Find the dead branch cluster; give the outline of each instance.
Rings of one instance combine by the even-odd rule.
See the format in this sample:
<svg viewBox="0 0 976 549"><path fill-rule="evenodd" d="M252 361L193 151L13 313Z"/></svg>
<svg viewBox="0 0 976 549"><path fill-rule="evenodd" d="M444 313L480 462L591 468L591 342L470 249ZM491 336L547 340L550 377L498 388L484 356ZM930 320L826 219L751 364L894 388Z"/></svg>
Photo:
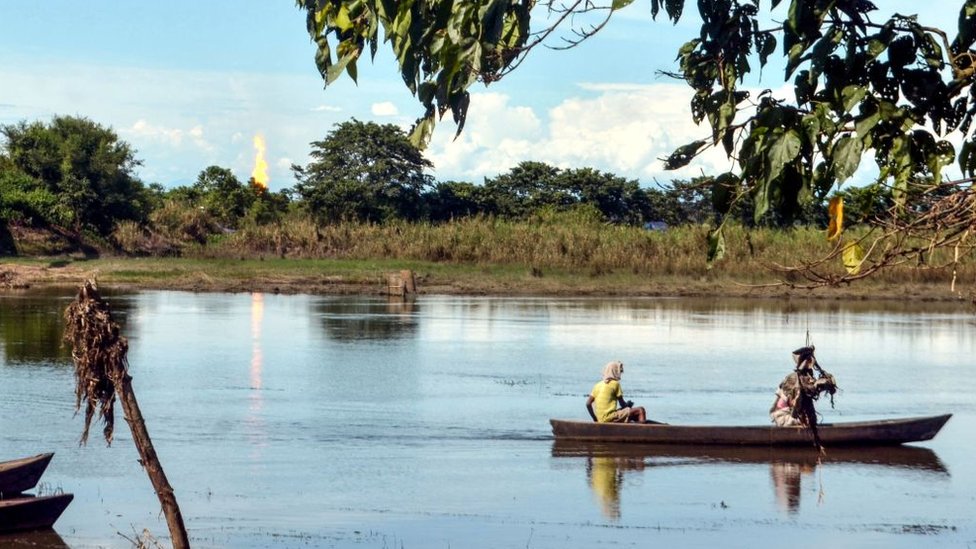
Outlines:
<svg viewBox="0 0 976 549"><path fill-rule="evenodd" d="M72 357L75 367L76 391L76 411L85 406L85 425L81 440L82 444L86 444L91 423L97 411L104 424L103 434L107 442L111 444L114 428L114 404L117 386L121 385L128 374L127 352L128 346L126 338L120 335L119 326L113 321L108 305L99 294L94 280L88 280L80 289L75 301L70 304L65 311L66 326L64 340L72 346Z"/></svg>
<svg viewBox="0 0 976 549"><path fill-rule="evenodd" d="M869 277L878 272L896 266L908 264L920 269L942 269L951 268L953 272L952 291L955 291L955 272L961 258L972 255L976 248L976 191L967 179L963 182L949 182L928 186L914 197L909 205L891 207L885 215L869 221L870 230L853 242L840 239L827 255L813 260L792 265L772 264L772 269L791 281L783 283L792 287L808 289L827 286L834 286ZM837 267L846 247L857 243L864 251L864 261L856 272L845 272Z"/></svg>

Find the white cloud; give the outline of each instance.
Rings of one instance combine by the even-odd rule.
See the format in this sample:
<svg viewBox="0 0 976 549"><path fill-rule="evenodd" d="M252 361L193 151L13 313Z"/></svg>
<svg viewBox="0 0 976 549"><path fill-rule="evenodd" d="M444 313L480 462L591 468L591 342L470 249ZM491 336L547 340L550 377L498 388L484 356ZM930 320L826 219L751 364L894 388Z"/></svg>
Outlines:
<svg viewBox="0 0 976 549"><path fill-rule="evenodd" d="M124 137L131 136L135 138L159 142L174 148L181 148L185 142L190 144L203 151L210 151L214 148L204 137L204 131L202 125L196 125L188 129L173 128L152 124L144 119L140 118L128 128L119 130L119 134Z"/></svg>
<svg viewBox="0 0 976 549"><path fill-rule="evenodd" d="M545 139L542 124L532 109L522 106L510 106L508 95L488 92L472 94L464 131L455 139L456 127L446 118L438 125L426 155L434 163L439 179L466 179L480 182L484 176L492 177L527 159L526 153L540 149L540 141Z"/></svg>
<svg viewBox="0 0 976 549"><path fill-rule="evenodd" d="M314 112L341 112L342 110L341 108L336 106L322 104L324 105L319 105L311 109Z"/></svg>
<svg viewBox="0 0 976 549"><path fill-rule="evenodd" d="M285 171L289 171L291 167L295 162L291 158L285 157L281 157L275 162L275 166L280 170Z"/></svg>
<svg viewBox="0 0 976 549"><path fill-rule="evenodd" d="M667 180L727 170L732 163L721 150L708 151L680 171L666 172L659 158L666 156L679 146L709 136L708 125L696 126L692 121L689 104L690 92L685 86L673 84L583 84L582 88L598 92L588 97L569 97L549 110L543 120L530 108L510 104L509 96L493 93L473 94L465 129L457 140L453 140L454 126L447 119L439 125L427 154L435 164L439 178L480 181L483 176L493 177L526 160L542 161L563 168L591 167L648 183L653 178Z"/></svg>
<svg viewBox="0 0 976 549"><path fill-rule="evenodd" d="M387 102L374 103L371 107L371 113L375 116L389 117L396 116L399 114L398 108L391 102L385 101Z"/></svg>

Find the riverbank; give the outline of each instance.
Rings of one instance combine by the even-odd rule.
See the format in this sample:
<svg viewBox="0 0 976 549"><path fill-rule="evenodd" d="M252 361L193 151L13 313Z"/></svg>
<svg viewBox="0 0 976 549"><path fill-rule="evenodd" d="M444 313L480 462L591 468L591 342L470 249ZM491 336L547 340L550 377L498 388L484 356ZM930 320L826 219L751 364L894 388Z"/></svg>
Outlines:
<svg viewBox="0 0 976 549"><path fill-rule="evenodd" d="M897 283L869 279L838 287L807 289L790 288L771 273L758 273L748 280L723 274L720 270L708 272L705 276L651 275L622 272L588 273L556 269L544 270L520 265L481 265L399 260L229 259L145 258L106 258L83 260L68 258L27 259L7 258L0 261L0 288L9 290L56 286L76 286L94 275L102 286L125 290L159 289L200 292L246 292L326 294L383 294L387 292L389 274L408 269L415 273L418 294L557 296L615 296L744 297L835 300L900 300L974 303L973 287L959 285L954 293L948 281Z"/></svg>

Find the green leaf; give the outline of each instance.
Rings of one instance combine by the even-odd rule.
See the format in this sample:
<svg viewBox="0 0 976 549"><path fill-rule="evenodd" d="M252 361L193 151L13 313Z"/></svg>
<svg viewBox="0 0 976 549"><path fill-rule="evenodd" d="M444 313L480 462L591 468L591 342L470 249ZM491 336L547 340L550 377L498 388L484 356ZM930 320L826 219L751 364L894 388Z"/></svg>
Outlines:
<svg viewBox="0 0 976 549"><path fill-rule="evenodd" d="M849 85L844 87L841 93L842 102L845 112L850 112L856 104L863 100L867 93L867 89L865 86Z"/></svg>
<svg viewBox="0 0 976 549"><path fill-rule="evenodd" d="M714 262L718 261L724 257L725 251L725 241L723 231L723 227L720 226L719 228L709 233L708 238L707 267L708 269L712 268Z"/></svg>
<svg viewBox="0 0 976 549"><path fill-rule="evenodd" d="M976 143L971 139L965 141L962 145L959 155L958 163L961 170L965 176L970 177L976 176Z"/></svg>
<svg viewBox="0 0 976 549"><path fill-rule="evenodd" d="M326 74L326 85L333 83L346 70L347 66L357 58L358 54L358 50L353 50L340 57L336 63L328 67ZM350 75L355 81L355 69ZM343 46L345 43L339 45Z"/></svg>
<svg viewBox="0 0 976 549"><path fill-rule="evenodd" d="M887 45L876 37L868 41L868 50L867 52L870 59L876 58L887 49Z"/></svg>
<svg viewBox="0 0 976 549"><path fill-rule="evenodd" d="M767 177L769 182L777 178L786 164L793 161L799 154L801 147L801 142L800 138L795 131L791 129L773 138L770 142L766 155L769 163L769 169Z"/></svg>
<svg viewBox="0 0 976 549"><path fill-rule="evenodd" d="M820 118L816 113L811 113L803 116L801 120L801 127L803 130L808 142L812 144L817 143L818 139L822 134L820 130L821 127Z"/></svg>
<svg viewBox="0 0 976 549"><path fill-rule="evenodd" d="M739 184L740 180L736 175L730 172L727 172L720 175L713 180L711 188L712 192L711 196L713 206L718 213L725 215L730 209L735 195L735 191Z"/></svg>
<svg viewBox="0 0 976 549"><path fill-rule="evenodd" d="M753 198L754 202L753 217L754 222L758 224L770 207L769 194L770 186L767 180L761 180L753 190Z"/></svg>
<svg viewBox="0 0 976 549"><path fill-rule="evenodd" d="M928 166L934 181L940 181L942 169L953 162L955 158L955 150L951 143L945 140L941 140L935 143L934 149L930 154L928 160Z"/></svg>
<svg viewBox="0 0 976 549"><path fill-rule="evenodd" d="M666 0L665 4L666 10L672 22L677 23L682 15L685 0Z"/></svg>
<svg viewBox="0 0 976 549"><path fill-rule="evenodd" d="M348 9L346 5L342 4L339 8L338 12L332 22L333 25L342 31L347 31L351 29L353 25L350 19Z"/></svg>
<svg viewBox="0 0 976 549"><path fill-rule="evenodd" d="M664 160L666 170L674 170L686 166L700 151L707 143L705 140L698 140L691 143L681 146L671 154L668 158Z"/></svg>
<svg viewBox="0 0 976 549"><path fill-rule="evenodd" d="M767 32L765 33L757 34L756 36L760 59L760 66L764 68L770 55L774 54L777 44L777 38L771 33Z"/></svg>
<svg viewBox="0 0 976 549"><path fill-rule="evenodd" d="M839 139L833 150L833 170L839 184L854 174L858 167L863 151L863 145L860 139L847 135Z"/></svg>
<svg viewBox="0 0 976 549"><path fill-rule="evenodd" d="M634 0L613 0L611 7L612 10L618 10L623 8L631 4Z"/></svg>
<svg viewBox="0 0 976 549"><path fill-rule="evenodd" d="M976 0L968 0L963 4L958 17L958 34L952 45L952 51L957 52L968 51L976 40Z"/></svg>
<svg viewBox="0 0 976 549"><path fill-rule="evenodd" d="M409 140L411 144L419 149L424 149L429 141L436 123L433 112L422 118L417 120L409 136Z"/></svg>
<svg viewBox="0 0 976 549"><path fill-rule="evenodd" d="M855 122L855 129L858 137L862 139L868 136L869 132L878 124L881 119L881 113L874 109L873 111L856 119Z"/></svg>

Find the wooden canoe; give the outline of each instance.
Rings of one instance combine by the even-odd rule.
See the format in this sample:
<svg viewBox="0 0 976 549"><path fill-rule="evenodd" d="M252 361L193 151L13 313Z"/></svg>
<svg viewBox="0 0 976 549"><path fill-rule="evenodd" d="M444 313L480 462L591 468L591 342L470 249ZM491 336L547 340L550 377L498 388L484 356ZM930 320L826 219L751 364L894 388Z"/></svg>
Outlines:
<svg viewBox="0 0 976 549"><path fill-rule="evenodd" d="M61 515L73 498L73 494L59 494L48 496L36 496L24 495L12 498L0 500L0 533L5 533L50 528Z"/></svg>
<svg viewBox="0 0 976 549"><path fill-rule="evenodd" d="M8 461L0 462L0 496L20 493L32 489L38 482L53 457L53 453L45 453L34 456Z"/></svg>
<svg viewBox="0 0 976 549"><path fill-rule="evenodd" d="M631 442L661 444L754 446L791 446L812 445L813 437L810 429L803 427L751 426L703 426L673 425L657 423L598 423L590 421L582 421L551 419L552 432L556 439L613 442ZM866 446L893 445L932 439L949 419L951 414L934 416L839 423L818 424L819 437L825 446Z"/></svg>

